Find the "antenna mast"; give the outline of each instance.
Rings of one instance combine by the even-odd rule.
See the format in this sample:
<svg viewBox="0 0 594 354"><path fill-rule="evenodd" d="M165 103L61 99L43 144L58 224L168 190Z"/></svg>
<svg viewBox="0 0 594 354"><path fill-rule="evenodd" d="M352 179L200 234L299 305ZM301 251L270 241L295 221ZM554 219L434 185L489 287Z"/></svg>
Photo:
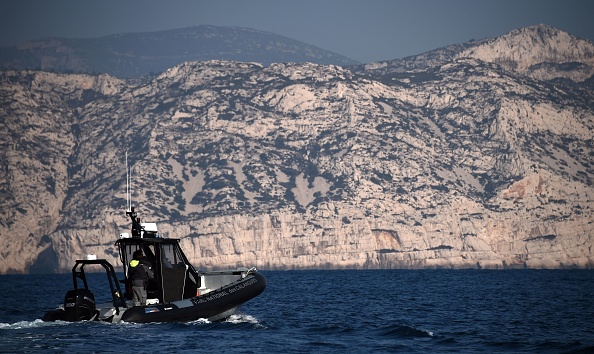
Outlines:
<svg viewBox="0 0 594 354"><path fill-rule="evenodd" d="M131 211L131 170L128 165L128 154L127 149L125 154L126 158L126 188L127 208L127 212Z"/></svg>

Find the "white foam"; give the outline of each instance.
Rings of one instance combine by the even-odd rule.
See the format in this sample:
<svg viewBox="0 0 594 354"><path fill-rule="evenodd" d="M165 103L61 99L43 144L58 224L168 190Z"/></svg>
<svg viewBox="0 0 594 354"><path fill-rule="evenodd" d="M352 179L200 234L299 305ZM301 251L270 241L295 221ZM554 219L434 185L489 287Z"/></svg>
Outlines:
<svg viewBox="0 0 594 354"><path fill-rule="evenodd" d="M242 323L246 323L257 324L259 323L258 319L253 316L244 314L234 314L229 317L225 322L236 324Z"/></svg>
<svg viewBox="0 0 594 354"><path fill-rule="evenodd" d="M207 319L203 318L199 318L199 319L192 321L188 322L188 324L208 324L212 322Z"/></svg>
<svg viewBox="0 0 594 354"><path fill-rule="evenodd" d="M0 323L0 329L18 329L33 328L44 327L69 324L69 322L62 321L48 322L44 321L40 319L37 319L33 321L20 321L12 324L8 323Z"/></svg>

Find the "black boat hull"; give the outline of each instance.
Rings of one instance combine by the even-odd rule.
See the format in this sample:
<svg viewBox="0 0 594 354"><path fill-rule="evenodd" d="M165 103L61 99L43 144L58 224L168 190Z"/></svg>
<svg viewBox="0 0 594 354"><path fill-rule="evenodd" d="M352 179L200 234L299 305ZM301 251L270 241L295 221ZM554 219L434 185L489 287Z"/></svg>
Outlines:
<svg viewBox="0 0 594 354"><path fill-rule="evenodd" d="M124 310L120 317L114 316L103 321L114 322L121 321L139 323L164 322L186 322L199 319L222 320L230 315L242 304L262 293L266 287L266 278L258 272L254 272L242 279L216 290L203 295L169 303L131 307ZM71 321L63 309L58 309L46 313L43 318L44 321Z"/></svg>
<svg viewBox="0 0 594 354"><path fill-rule="evenodd" d="M206 319L210 319L235 308L263 292L266 286L266 279L261 273L252 273L245 278L237 282L203 295L187 299L164 304L129 308L122 314L121 321L143 323L154 322L185 322L195 320L202 318Z"/></svg>

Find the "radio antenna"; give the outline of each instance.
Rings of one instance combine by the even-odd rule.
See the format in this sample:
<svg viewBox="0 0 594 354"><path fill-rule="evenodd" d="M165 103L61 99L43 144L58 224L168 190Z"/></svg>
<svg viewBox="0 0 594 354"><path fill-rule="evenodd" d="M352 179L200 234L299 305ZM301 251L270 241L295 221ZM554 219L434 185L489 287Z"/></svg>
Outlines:
<svg viewBox="0 0 594 354"><path fill-rule="evenodd" d="M125 154L126 158L126 190L127 208L127 212L131 211L131 168L129 168L128 163L128 152L127 149Z"/></svg>

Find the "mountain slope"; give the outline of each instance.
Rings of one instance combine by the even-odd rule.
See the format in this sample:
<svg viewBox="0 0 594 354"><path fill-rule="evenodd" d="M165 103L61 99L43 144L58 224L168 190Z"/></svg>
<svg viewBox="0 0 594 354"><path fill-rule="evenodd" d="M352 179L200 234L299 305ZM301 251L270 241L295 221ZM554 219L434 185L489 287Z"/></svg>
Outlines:
<svg viewBox="0 0 594 354"><path fill-rule="evenodd" d="M252 62L257 62L267 65L274 62L311 62L323 64L352 65L357 62L340 55L294 40L270 33L250 29L234 27L197 26L180 29L146 33L133 33L113 35L99 38L76 39L72 38L51 38L27 42L14 47L0 48L0 67L7 69L29 69L68 73L103 73L122 78L135 78L161 72L168 68L186 61L226 60Z"/></svg>
<svg viewBox="0 0 594 354"><path fill-rule="evenodd" d="M2 141L6 141L0 174L3 197L0 232L7 245L0 258L0 272L68 271L72 261L89 253L118 263L113 245L116 235L128 228L125 209L124 150L129 153L133 174L133 200L142 218L158 222L162 235L179 238L191 261L200 268L252 265L269 269L349 268L592 267L594 147L594 97L591 90L534 79L495 63L467 57L388 74L310 63L264 65L224 61L185 62L140 85L103 76L73 75L10 71L0 74L0 115L5 125Z"/></svg>
<svg viewBox="0 0 594 354"><path fill-rule="evenodd" d="M558 79L576 83L582 83L594 76L594 45L591 41L580 39L566 32L544 25L536 25L515 30L499 37L453 45L411 57L389 61L368 64L358 68L381 75L419 69L423 70L430 66L441 65L456 59L467 58L474 58L486 62L495 63L505 68L536 79L548 81Z"/></svg>
<svg viewBox="0 0 594 354"><path fill-rule="evenodd" d="M458 54L458 57L472 57L488 62L495 62L507 68L515 70L525 75L541 80L551 80L557 78L565 78L577 82L581 82L591 77L594 73L594 44L589 41L577 38L563 31L544 25L538 25L515 30L503 36L488 40L481 44L467 49Z"/></svg>

